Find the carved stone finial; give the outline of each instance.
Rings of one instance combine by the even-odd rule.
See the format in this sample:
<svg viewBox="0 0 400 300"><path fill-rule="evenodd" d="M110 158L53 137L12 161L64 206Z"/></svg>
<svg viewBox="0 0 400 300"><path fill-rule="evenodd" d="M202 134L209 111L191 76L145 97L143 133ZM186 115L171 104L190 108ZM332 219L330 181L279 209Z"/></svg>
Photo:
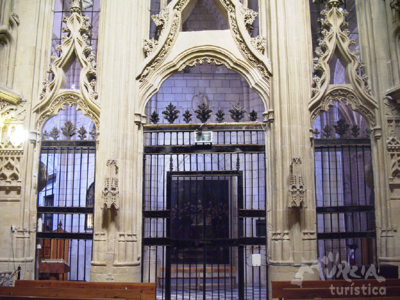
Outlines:
<svg viewBox="0 0 400 300"><path fill-rule="evenodd" d="M294 157L291 164L290 169L290 176L289 199L289 208L302 207L306 207L305 194L306 190L304 186L303 178L301 170L301 165L302 163L300 157Z"/></svg>

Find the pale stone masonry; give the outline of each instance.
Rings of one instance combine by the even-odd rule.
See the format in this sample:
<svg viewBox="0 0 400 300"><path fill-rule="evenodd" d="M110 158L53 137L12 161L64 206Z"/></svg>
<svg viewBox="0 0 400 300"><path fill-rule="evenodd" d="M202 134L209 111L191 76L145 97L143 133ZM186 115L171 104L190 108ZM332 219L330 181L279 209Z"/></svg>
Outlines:
<svg viewBox="0 0 400 300"><path fill-rule="evenodd" d="M93 249L90 267L90 281L140 281L142 270L142 247L143 171L144 127L154 110L160 115L160 124L167 124L162 112L170 102L182 112L175 123L184 123L182 114L188 108L192 114L200 103L207 102L214 112L210 122L215 123L218 108L225 110L225 122L232 122L228 110L238 103L248 112L255 110L265 132L265 173L264 184L267 202L267 259L269 263L269 281L294 279L300 265L314 263L318 259L314 156L314 122L319 113L328 109L335 99L332 93L339 90L348 96L348 105L367 119L371 130L372 165L374 181L377 262L400 265L400 235L399 231L400 197L400 67L400 20L399 1L356 0L360 57L348 49L350 41L344 30L328 12L335 11L340 18L345 18L334 0L316 1L327 5L326 22L331 22L334 34L323 33L321 38L328 47L318 55L313 52L309 0L260 0L257 18L257 36L250 36L246 23L251 14L244 5L251 1L227 0L202 1L203 9L213 11L206 19L194 0L160 1L163 9L159 16L161 34L156 43L149 39L150 21L149 0L101 0L98 51L91 56L84 45L86 37L81 33L86 21L80 17L79 1L71 1L77 8L75 19L65 24L72 41L63 40L61 57L52 57L51 46L54 0L0 0L0 171L7 175L7 180L0 174L0 271L14 271L14 267L21 265L21 279L35 279L36 249L38 179L43 125L66 104L75 105L92 120L97 131ZM330 85L329 60L340 35L340 56L347 72L347 84ZM64 71L75 57L79 58L83 71L79 90L64 89ZM300 207L290 207L290 175L301 177L305 192ZM19 126L28 132L27 140L16 145L9 142L8 130ZM118 183L113 205L105 205L105 191L111 184L108 177ZM3 171L10 160L17 177L11 177ZM313 77L314 67L320 68L322 76ZM318 273L304 275L308 278L318 279ZM144 51L144 44L155 46L149 51ZM363 76L358 72L361 62L364 66ZM242 122L250 122L247 114ZM200 123L193 115L192 123ZM55 76L51 82L48 71Z"/></svg>

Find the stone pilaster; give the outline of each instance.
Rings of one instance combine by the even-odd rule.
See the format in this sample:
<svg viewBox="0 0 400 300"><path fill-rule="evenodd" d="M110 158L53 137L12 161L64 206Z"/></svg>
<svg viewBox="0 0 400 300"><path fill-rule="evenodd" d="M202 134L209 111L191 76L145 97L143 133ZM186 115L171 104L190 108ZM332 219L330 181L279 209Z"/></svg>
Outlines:
<svg viewBox="0 0 400 300"><path fill-rule="evenodd" d="M95 255L91 270L91 281L105 280L116 281L140 281L141 247L141 173L137 170L141 163L141 156L138 152L138 130L134 120L137 102L138 86L135 79L138 66L145 57L141 51L143 41L148 35L149 13L147 9L148 5L145 1L136 1L124 0L114 1L106 0L101 2L101 9L99 45L98 55L99 97L101 103L100 132L96 163L97 164L95 222L95 230L98 237L94 239L94 245Z"/></svg>
<svg viewBox="0 0 400 300"><path fill-rule="evenodd" d="M376 131L375 138L371 138L372 146L374 181L375 209L377 234L377 253L379 262L394 263L399 263L399 253L395 254L396 242L400 239L397 229L400 224L398 220L400 198L399 197L400 187L396 183L397 179L393 177L393 168L397 159L396 140L400 139L400 134L393 124L400 121L399 114L399 107L396 103L399 99L396 90L400 88L398 61L398 39L393 33L397 23L397 11L393 11L389 1L384 2L369 0L365 1L356 1L361 57L366 66L366 70L368 74L373 96L377 99L379 107L376 116Z"/></svg>
<svg viewBox="0 0 400 300"><path fill-rule="evenodd" d="M268 227L270 251L271 280L292 279L297 271L297 267L284 267L282 265L308 263L317 260L316 243L314 186L313 153L309 134L310 124L310 114L308 110L308 103L311 97L312 56L309 11L309 0L290 0L284 1L274 0L269 2L267 9L269 36L269 52L273 69L271 93L272 105L275 112L275 120L268 133L271 149L266 152L270 153L269 178L273 189L269 204ZM295 199L299 200L298 205L288 205Z"/></svg>

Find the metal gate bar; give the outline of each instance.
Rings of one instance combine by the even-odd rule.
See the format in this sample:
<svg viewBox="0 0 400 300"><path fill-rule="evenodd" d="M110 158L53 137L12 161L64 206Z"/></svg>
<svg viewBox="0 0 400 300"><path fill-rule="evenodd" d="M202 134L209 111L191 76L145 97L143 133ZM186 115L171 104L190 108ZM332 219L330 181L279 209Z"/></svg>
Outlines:
<svg viewBox="0 0 400 300"><path fill-rule="evenodd" d="M169 299L171 294L178 298L189 296L194 299L200 295L204 299L216 299L220 297L227 299L265 299L267 292L266 237L265 160L265 134L261 127L256 126L252 128L244 127L214 130L214 144L195 144L193 129L182 130L182 128L145 128L144 137L145 143L143 169L143 250L142 281L147 282L157 282L157 299ZM191 263L187 252L182 252L181 262L174 265L185 270L192 269L193 273L183 274L188 277L186 286L166 273L159 272L172 269L172 261L167 259L173 254L168 233L171 225L169 220L170 212L166 199L171 196L167 194L167 172L176 175L180 181L187 175L192 180L191 176L201 175L214 176L218 181L224 173L239 171L243 174L242 199L237 216L237 228L234 233L236 236L227 247L230 257L235 256L241 261L236 268L242 270L235 276L231 267L230 283L221 279L229 277L228 269L224 269L219 280L202 280L210 276L204 267L201 271L196 264ZM263 259L262 265L258 267L251 266L252 254L260 254ZM204 255L213 247L208 245L192 245L188 249L202 249ZM224 264L219 263L210 266L210 275ZM179 288L174 288L165 281L179 284ZM202 275L196 279L199 269ZM236 281L239 287L233 287ZM199 282L202 290L198 291Z"/></svg>

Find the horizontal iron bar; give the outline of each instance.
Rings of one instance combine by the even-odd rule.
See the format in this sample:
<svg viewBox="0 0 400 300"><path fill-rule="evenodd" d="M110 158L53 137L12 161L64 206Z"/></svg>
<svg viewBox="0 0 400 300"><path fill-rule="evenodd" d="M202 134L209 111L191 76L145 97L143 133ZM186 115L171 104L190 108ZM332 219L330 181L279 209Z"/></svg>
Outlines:
<svg viewBox="0 0 400 300"><path fill-rule="evenodd" d="M170 244L170 238L163 238L159 237L161 238L143 238L143 245L148 246L169 246Z"/></svg>
<svg viewBox="0 0 400 300"><path fill-rule="evenodd" d="M265 153L265 145L244 145L240 144L224 145L200 144L195 145L175 145L153 146L144 146L144 154L180 154L203 153L243 153L247 152L256 153Z"/></svg>
<svg viewBox="0 0 400 300"><path fill-rule="evenodd" d="M254 130L259 131L263 131L263 127L266 124L259 122L244 122L240 123L215 123L195 124L197 123L189 124L146 124L143 126L144 132L165 131L180 131L178 132L187 131L192 132L198 128L202 128L202 130L207 130L216 129L216 131L227 131L225 130L233 131Z"/></svg>
<svg viewBox="0 0 400 300"><path fill-rule="evenodd" d="M314 139L314 143L315 147L326 146L370 146L371 144L370 139L364 138L352 138L344 139L346 138L341 139L333 138L330 138L326 139Z"/></svg>
<svg viewBox="0 0 400 300"><path fill-rule="evenodd" d="M250 238L228 239L222 239L200 240L173 240L169 238L143 238L143 244L146 246L160 246L183 247L225 247L223 246L230 247L234 246L236 247L242 245L266 245L266 238Z"/></svg>
<svg viewBox="0 0 400 300"><path fill-rule="evenodd" d="M54 207L42 206L38 206L37 208L37 212L40 213L93 213L94 209L93 207Z"/></svg>
<svg viewBox="0 0 400 300"><path fill-rule="evenodd" d="M266 210L257 210L243 209L239 209L239 219L240 217L257 218L265 218L266 216Z"/></svg>
<svg viewBox="0 0 400 300"><path fill-rule="evenodd" d="M329 239L341 239L360 238L375 238L376 236L375 231L365 231L363 232L342 232L322 233L318 233L317 236L318 239L328 240Z"/></svg>
<svg viewBox="0 0 400 300"><path fill-rule="evenodd" d="M96 141L89 141L85 140L81 141L74 140L72 141L64 140L58 141L60 140L45 140L41 142L41 147L70 147L68 146L77 147L95 147L96 145Z"/></svg>
<svg viewBox="0 0 400 300"><path fill-rule="evenodd" d="M207 247L216 247L233 246L237 246L240 244L238 239L213 239L211 240L171 240L171 247L191 247L196 248L196 247L200 248Z"/></svg>
<svg viewBox="0 0 400 300"><path fill-rule="evenodd" d="M266 237L243 237L239 238L239 244L242 245L266 245L267 241L266 242Z"/></svg>
<svg viewBox="0 0 400 300"><path fill-rule="evenodd" d="M198 177L205 176L238 176L242 175L242 171L228 170L217 170L213 171L172 171L166 172L170 175L175 177L184 176L184 177L189 176L187 177L194 176Z"/></svg>
<svg viewBox="0 0 400 300"><path fill-rule="evenodd" d="M166 218L170 217L170 211L168 210L156 210L152 211L146 210L147 211L143 211L143 217L146 218Z"/></svg>
<svg viewBox="0 0 400 300"><path fill-rule="evenodd" d="M375 210L373 205L355 205L351 206L337 206L317 207L316 209L317 213L338 213L357 212L374 212Z"/></svg>
<svg viewBox="0 0 400 300"><path fill-rule="evenodd" d="M36 234L37 238L48 239L61 239L80 240L92 240L93 238L93 233L75 233L57 232L39 232Z"/></svg>

